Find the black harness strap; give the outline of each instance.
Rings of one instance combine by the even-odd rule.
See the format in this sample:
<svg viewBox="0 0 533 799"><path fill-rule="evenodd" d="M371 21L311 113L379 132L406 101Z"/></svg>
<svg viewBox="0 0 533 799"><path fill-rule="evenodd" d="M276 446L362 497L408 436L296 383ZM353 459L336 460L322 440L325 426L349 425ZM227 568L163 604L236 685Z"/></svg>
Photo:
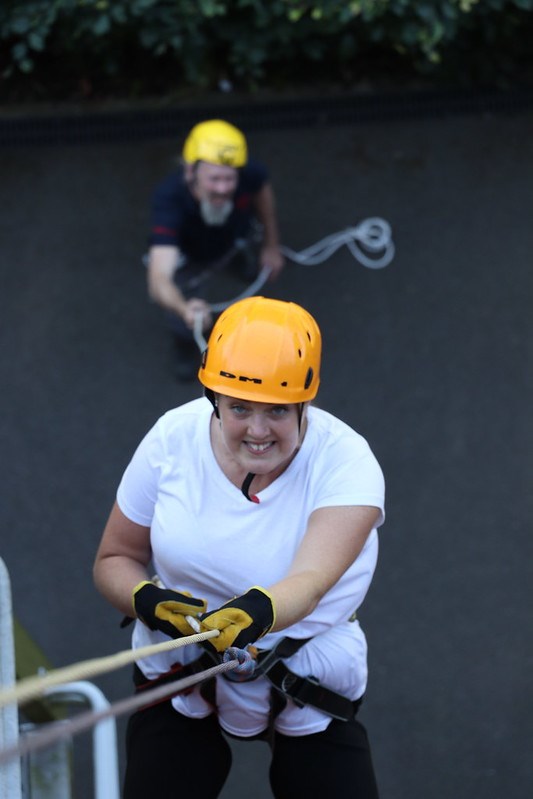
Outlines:
<svg viewBox="0 0 533 799"><path fill-rule="evenodd" d="M294 673L283 663L279 661L273 665L265 676L270 681L277 692L281 693L283 697L288 697L299 707L309 705L325 713L333 718L343 721L351 721L355 716L363 699L353 702L340 694L325 687L312 677L304 678Z"/></svg>
<svg viewBox="0 0 533 799"><path fill-rule="evenodd" d="M332 717L344 721L351 721L355 716L363 699L353 701L336 692L321 685L317 679L312 676L303 677L294 673L283 663L281 659L290 657L302 648L312 638L302 639L293 639L286 637L280 640L272 650L266 650L258 654L258 664L253 677L264 676L271 682L275 691L274 695L277 700L273 702L273 719L283 710L288 696L298 707L310 705Z"/></svg>
<svg viewBox="0 0 533 799"><path fill-rule="evenodd" d="M254 672L254 677L259 676L268 672L273 663L277 662L281 659L290 657L297 653L300 649L312 639L312 637L304 639L293 639L289 637L284 637L279 640L271 650L259 650L257 657L257 666Z"/></svg>

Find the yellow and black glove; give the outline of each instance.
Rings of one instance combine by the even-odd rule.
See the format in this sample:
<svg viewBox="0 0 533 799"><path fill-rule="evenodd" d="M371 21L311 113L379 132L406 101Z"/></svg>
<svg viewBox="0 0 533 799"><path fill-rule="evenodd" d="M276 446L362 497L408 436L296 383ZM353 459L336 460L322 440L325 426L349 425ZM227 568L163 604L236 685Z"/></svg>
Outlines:
<svg viewBox="0 0 533 799"><path fill-rule="evenodd" d="M218 609L204 615L200 617L202 633L217 628L221 633L218 637L210 639L204 643L211 645L219 652L223 652L229 647L233 646L243 648L260 638L270 631L275 621L275 611L273 599L265 589L255 586L245 593L228 602Z"/></svg>
<svg viewBox="0 0 533 799"><path fill-rule="evenodd" d="M194 598L187 592L179 592L172 590L158 587L150 581L143 581L133 589L132 600L136 616L151 630L159 630L172 638L191 635L195 632L184 617L188 615L195 617L207 610L207 602L203 599Z"/></svg>

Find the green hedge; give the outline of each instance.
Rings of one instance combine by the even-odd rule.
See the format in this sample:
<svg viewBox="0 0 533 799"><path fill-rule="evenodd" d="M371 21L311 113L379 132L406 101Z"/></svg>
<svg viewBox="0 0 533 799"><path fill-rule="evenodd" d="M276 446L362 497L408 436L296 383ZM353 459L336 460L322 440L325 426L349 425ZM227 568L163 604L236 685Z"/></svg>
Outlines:
<svg viewBox="0 0 533 799"><path fill-rule="evenodd" d="M223 79L246 89L261 86L281 86L322 80L350 86L379 73L392 81L400 75L423 75L437 81L491 83L508 83L530 79L533 0L349 0L231 0L3 0L0 6L1 73L4 97L17 95L49 99L102 92L132 96L192 88L213 88Z"/></svg>

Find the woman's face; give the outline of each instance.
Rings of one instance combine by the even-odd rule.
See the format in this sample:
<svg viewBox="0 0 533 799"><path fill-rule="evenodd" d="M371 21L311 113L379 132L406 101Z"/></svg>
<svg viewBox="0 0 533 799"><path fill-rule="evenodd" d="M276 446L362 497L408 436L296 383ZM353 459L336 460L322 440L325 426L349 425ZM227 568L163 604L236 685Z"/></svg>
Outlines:
<svg viewBox="0 0 533 799"><path fill-rule="evenodd" d="M298 417L298 404L273 404L242 400L223 395L217 395L222 440L230 456L247 472L258 474L268 474L286 466L294 454L300 442L300 427Z"/></svg>

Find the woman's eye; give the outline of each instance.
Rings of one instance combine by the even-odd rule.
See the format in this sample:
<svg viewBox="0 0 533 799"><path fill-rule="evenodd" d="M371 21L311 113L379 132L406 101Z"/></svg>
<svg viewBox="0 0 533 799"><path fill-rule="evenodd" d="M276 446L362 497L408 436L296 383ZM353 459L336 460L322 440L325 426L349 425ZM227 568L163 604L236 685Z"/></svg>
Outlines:
<svg viewBox="0 0 533 799"><path fill-rule="evenodd" d="M241 415L246 412L246 408L244 408L244 406L239 405L235 405L231 407L231 410L237 415Z"/></svg>
<svg viewBox="0 0 533 799"><path fill-rule="evenodd" d="M273 416L280 417L282 417L288 413L288 408L285 406L278 406L273 408L272 408L271 412Z"/></svg>

